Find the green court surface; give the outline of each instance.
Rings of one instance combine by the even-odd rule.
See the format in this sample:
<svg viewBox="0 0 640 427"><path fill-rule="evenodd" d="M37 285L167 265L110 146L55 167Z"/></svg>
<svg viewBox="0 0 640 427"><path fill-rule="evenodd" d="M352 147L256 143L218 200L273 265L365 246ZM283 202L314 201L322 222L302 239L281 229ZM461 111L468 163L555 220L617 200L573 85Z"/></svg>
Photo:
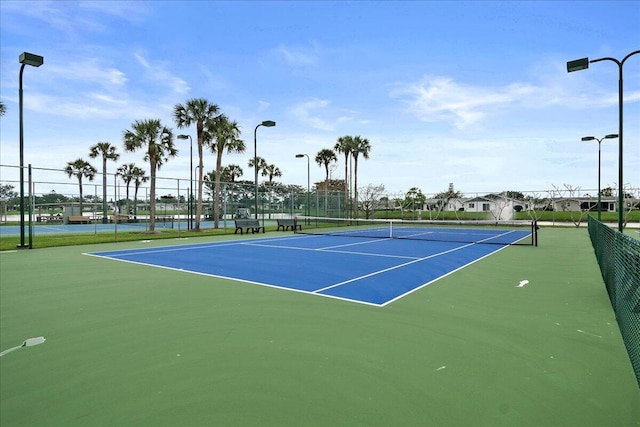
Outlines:
<svg viewBox="0 0 640 427"><path fill-rule="evenodd" d="M540 229L539 247L509 247L382 308L205 276L84 256L86 252L208 241L213 238L64 247L0 253L0 351L16 346L29 337L45 336L47 342L7 353L0 360L0 426L404 426L640 426L640 392L585 229Z"/></svg>

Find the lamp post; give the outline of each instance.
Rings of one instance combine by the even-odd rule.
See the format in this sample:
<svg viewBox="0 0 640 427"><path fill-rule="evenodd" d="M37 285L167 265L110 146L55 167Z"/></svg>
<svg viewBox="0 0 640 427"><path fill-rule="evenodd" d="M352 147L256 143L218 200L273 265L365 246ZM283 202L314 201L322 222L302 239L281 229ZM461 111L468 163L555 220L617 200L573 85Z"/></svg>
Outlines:
<svg viewBox="0 0 640 427"><path fill-rule="evenodd" d="M178 139L186 140L188 138L190 141L190 180L188 210L188 214L189 218L188 223L188 229L192 229L192 214L193 206L192 208L193 182L193 148L192 139L191 135L182 134L177 136Z"/></svg>
<svg viewBox="0 0 640 427"><path fill-rule="evenodd" d="M597 138L592 136L588 136L582 137L581 141L589 141L596 140L598 143L598 201L598 205L597 209L598 215L598 221L601 221L601 143L603 139L614 139L619 136L616 134L609 134L602 138Z"/></svg>
<svg viewBox="0 0 640 427"><path fill-rule="evenodd" d="M308 182L307 191L307 199L306 208L305 210L308 218L310 215L310 159L308 155L306 154L296 154L295 158L302 158L306 156L307 158L307 184Z"/></svg>
<svg viewBox="0 0 640 427"><path fill-rule="evenodd" d="M277 123L274 121L268 120L262 122L255 127L254 134L254 165L255 179L254 183L255 187L255 219L258 219L258 175L257 152L257 130L260 126L269 127L274 127Z"/></svg>
<svg viewBox="0 0 640 427"><path fill-rule="evenodd" d="M619 110L619 150L618 193L618 230L623 233L623 212L624 204L623 171L623 64L629 57L640 53L640 49L628 54L620 61L614 58L608 57L600 58L592 60L585 58L567 62L567 71L570 72L587 69L590 63L598 62L607 60L616 63L619 69L619 88L618 92Z"/></svg>
<svg viewBox="0 0 640 427"><path fill-rule="evenodd" d="M24 203L24 139L23 116L23 71L26 65L37 67L41 66L44 60L42 56L37 55L25 52L19 55L19 63L21 63L19 74L19 146L20 168L20 243L17 248L23 248L27 247L25 244L24 219L24 212L25 208Z"/></svg>

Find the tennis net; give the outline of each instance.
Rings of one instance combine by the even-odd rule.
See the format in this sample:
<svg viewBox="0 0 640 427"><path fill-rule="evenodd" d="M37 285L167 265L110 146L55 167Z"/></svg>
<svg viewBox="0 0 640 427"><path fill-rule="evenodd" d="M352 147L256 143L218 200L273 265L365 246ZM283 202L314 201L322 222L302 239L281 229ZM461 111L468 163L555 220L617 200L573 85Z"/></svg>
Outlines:
<svg viewBox="0 0 640 427"><path fill-rule="evenodd" d="M487 244L510 245L532 245L537 246L537 233L538 227L536 221L519 220L513 221L472 221L468 220L452 221L445 220L437 221L420 220L370 219L344 219L320 217L307 217L303 216L297 218L297 223L301 227L295 232L303 234L308 234L359 237L366 238L385 238Z"/></svg>

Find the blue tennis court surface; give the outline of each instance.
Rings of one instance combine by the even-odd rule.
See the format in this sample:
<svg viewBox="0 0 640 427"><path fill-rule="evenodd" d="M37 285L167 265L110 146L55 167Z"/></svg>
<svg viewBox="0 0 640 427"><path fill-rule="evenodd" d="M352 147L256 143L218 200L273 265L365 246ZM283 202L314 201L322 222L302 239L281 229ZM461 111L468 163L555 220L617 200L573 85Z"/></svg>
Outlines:
<svg viewBox="0 0 640 427"><path fill-rule="evenodd" d="M250 283L378 306L384 306L461 268L504 248L497 245L387 239L377 239L313 235L290 235L286 237L243 240L151 248L91 253L87 255L211 276L238 280Z"/></svg>

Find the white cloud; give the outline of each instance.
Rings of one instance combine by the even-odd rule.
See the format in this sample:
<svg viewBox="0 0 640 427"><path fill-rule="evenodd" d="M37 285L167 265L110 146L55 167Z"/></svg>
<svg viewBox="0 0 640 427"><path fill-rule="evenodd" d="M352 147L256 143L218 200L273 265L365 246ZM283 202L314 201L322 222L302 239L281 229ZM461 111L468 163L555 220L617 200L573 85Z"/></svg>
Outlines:
<svg viewBox="0 0 640 427"><path fill-rule="evenodd" d="M334 125L330 122L320 117L318 111L326 111L326 109L330 103L328 100L316 99L311 99L294 105L290 110L290 114L303 123L317 129L329 131L334 130Z"/></svg>
<svg viewBox="0 0 640 427"><path fill-rule="evenodd" d="M167 85L174 93L182 95L187 93L191 90L189 84L183 79L175 75L168 70L168 64L161 61L150 61L140 53L134 53L134 56L138 62L146 71L148 77L152 80Z"/></svg>
<svg viewBox="0 0 640 427"><path fill-rule="evenodd" d="M295 49L287 47L283 45L279 45L276 50L284 59L286 63L292 66L313 66L318 64L318 58L316 54L305 51L301 49Z"/></svg>
<svg viewBox="0 0 640 427"><path fill-rule="evenodd" d="M390 92L390 97L405 100L409 112L425 122L449 122L459 129L466 129L494 115L500 114L515 106L522 108L541 108L553 105L561 105L572 104L571 99L576 97L566 93L554 83L547 86L516 82L501 86L483 86L458 83L453 78L428 76L419 81L400 85ZM599 102L605 103L606 97L601 97Z"/></svg>
<svg viewBox="0 0 640 427"><path fill-rule="evenodd" d="M100 60L93 58L88 58L81 61L72 61L64 65L64 67L60 66L55 62L47 65L46 71L51 77L57 81L64 80L69 80L74 82L74 84L85 83L99 84L103 86L124 86L128 80L124 72L116 68L110 67L102 64Z"/></svg>
<svg viewBox="0 0 640 427"><path fill-rule="evenodd" d="M265 101L259 100L258 103L258 110L259 112L263 112L267 110L270 106L271 105L270 103Z"/></svg>

